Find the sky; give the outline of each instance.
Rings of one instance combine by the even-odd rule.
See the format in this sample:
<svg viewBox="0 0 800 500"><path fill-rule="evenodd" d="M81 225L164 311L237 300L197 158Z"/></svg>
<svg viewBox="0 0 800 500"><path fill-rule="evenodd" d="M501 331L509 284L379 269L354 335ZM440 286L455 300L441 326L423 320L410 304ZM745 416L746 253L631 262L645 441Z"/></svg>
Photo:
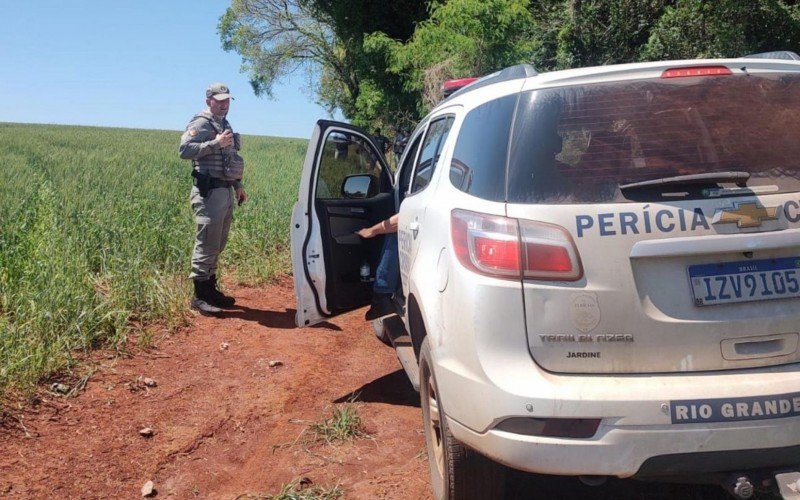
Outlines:
<svg viewBox="0 0 800 500"><path fill-rule="evenodd" d="M0 122L43 123L174 130L183 130L191 117L205 107L205 88L217 80L228 85L234 98L228 117L235 131L246 134L308 138L317 119L331 118L325 109L315 103L304 73L293 75L275 87L273 99L256 97L241 67L240 55L222 50L217 28L219 18L230 4L230 0L15 0L0 0L4 21L0 34L0 84L3 89L0 101Z"/></svg>

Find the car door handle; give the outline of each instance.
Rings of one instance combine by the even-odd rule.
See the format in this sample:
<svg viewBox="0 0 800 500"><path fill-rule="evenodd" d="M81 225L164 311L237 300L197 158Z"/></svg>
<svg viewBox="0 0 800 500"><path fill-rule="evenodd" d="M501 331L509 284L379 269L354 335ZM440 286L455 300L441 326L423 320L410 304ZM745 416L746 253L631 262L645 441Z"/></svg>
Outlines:
<svg viewBox="0 0 800 500"><path fill-rule="evenodd" d="M416 239L418 232L420 228L420 225L418 221L413 221L409 223L409 229L413 234L413 238Z"/></svg>

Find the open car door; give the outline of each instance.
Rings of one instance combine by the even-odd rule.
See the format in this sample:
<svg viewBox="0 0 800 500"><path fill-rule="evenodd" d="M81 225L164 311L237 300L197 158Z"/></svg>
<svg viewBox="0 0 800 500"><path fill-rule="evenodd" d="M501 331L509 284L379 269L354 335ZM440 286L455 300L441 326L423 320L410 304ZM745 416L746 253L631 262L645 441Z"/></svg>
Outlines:
<svg viewBox="0 0 800 500"><path fill-rule="evenodd" d="M395 214L395 203L392 188L392 175L382 153L375 145L367 132L357 127L339 122L320 120L316 125L307 150L300 182L298 200L293 207L291 233L291 248L297 310L295 319L298 326L306 326L318 323L336 315L368 304L371 298L375 269L379 260L383 236L363 240L355 232L375 224Z"/></svg>

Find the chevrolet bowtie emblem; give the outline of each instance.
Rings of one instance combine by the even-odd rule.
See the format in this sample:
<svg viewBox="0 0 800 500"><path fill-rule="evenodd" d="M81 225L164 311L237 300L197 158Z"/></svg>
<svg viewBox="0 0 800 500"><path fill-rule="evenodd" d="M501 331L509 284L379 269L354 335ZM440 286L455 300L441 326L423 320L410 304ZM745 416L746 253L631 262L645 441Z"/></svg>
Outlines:
<svg viewBox="0 0 800 500"><path fill-rule="evenodd" d="M717 224L736 223L738 228L747 228L760 227L763 220L778 220L777 211L779 207L762 207L753 201L746 203L735 203L731 209L716 209L712 223Z"/></svg>

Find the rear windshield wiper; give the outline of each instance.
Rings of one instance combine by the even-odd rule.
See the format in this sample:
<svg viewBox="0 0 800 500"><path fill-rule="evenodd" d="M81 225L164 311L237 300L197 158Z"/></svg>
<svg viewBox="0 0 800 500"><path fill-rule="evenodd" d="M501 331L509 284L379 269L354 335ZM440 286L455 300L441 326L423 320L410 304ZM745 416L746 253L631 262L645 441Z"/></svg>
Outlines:
<svg viewBox="0 0 800 500"><path fill-rule="evenodd" d="M715 172L675 176L655 179L621 185L619 186L622 191L627 190L641 188L651 188L663 186L670 186L691 185L724 182L732 182L741 187L745 187L750 176L750 172L732 171L726 172Z"/></svg>

